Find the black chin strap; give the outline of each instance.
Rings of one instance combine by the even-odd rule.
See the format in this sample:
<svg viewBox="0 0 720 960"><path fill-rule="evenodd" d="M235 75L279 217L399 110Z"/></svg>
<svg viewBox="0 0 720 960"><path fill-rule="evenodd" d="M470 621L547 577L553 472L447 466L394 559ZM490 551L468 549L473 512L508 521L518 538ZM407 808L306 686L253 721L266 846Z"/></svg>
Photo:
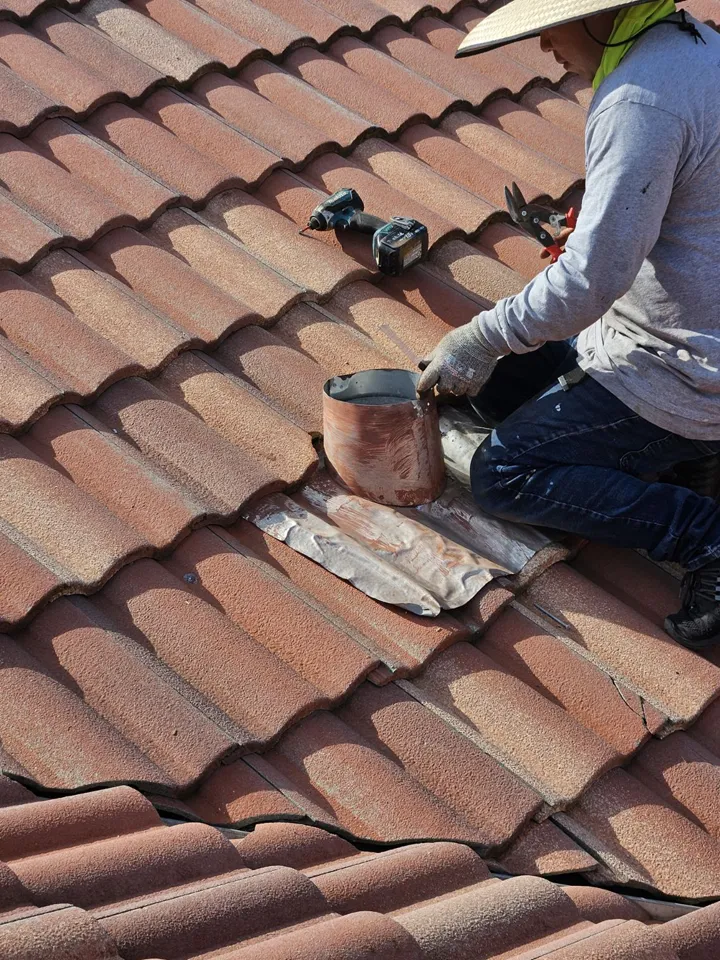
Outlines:
<svg viewBox="0 0 720 960"><path fill-rule="evenodd" d="M681 18L680 21L667 19L657 22L641 30L633 36L623 41L612 43L603 42L595 37L591 32L587 24L587 20L582 21L585 31L592 40L599 45L605 48L619 47L632 43L640 37L656 27L663 25L674 26L693 37L696 45L700 41L706 46L706 41L695 24L687 20L686 10L678 11Z"/></svg>

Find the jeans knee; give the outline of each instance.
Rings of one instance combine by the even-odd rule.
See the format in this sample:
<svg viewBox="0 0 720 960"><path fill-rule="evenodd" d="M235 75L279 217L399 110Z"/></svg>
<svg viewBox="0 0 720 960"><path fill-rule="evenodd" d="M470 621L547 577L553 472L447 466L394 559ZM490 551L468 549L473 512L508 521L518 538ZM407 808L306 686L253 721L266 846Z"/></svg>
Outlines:
<svg viewBox="0 0 720 960"><path fill-rule="evenodd" d="M495 447L489 439L480 446L473 456L470 473L472 494L475 501L482 509L491 514L501 514L505 512L512 499L512 495L505 485L508 464L502 454L502 448Z"/></svg>

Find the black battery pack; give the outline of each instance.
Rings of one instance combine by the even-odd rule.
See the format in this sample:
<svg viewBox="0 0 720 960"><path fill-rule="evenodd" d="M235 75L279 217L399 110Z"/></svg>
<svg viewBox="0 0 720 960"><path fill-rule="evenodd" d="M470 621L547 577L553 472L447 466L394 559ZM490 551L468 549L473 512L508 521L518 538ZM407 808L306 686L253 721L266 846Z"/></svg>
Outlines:
<svg viewBox="0 0 720 960"><path fill-rule="evenodd" d="M416 220L395 216L391 221L376 231L373 237L373 253L376 264L382 273L391 276L398 276L413 265L420 262L426 257L429 244L428 231L425 225Z"/></svg>

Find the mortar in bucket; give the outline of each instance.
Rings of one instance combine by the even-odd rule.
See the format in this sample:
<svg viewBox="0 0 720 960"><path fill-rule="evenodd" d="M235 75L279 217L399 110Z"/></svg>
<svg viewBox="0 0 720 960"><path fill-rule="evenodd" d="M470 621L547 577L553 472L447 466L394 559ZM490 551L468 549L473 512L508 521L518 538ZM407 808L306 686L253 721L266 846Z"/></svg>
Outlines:
<svg viewBox="0 0 720 960"><path fill-rule="evenodd" d="M418 398L416 391L419 374L406 370L389 370L381 369L334 377L325 384L323 394L324 436L325 452L331 469L352 492L382 504L407 507L431 502L442 493L445 483L445 473L436 403L432 391Z"/></svg>

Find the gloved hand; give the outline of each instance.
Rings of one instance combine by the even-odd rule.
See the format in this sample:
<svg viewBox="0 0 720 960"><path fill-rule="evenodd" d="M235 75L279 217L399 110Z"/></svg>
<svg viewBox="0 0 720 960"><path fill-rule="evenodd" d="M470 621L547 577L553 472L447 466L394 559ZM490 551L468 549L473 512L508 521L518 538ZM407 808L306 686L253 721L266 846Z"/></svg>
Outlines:
<svg viewBox="0 0 720 960"><path fill-rule="evenodd" d="M436 386L440 394L468 395L475 396L487 382L497 364L498 358L477 330L475 325L472 321L446 335L421 365L427 364L417 386L418 395Z"/></svg>

